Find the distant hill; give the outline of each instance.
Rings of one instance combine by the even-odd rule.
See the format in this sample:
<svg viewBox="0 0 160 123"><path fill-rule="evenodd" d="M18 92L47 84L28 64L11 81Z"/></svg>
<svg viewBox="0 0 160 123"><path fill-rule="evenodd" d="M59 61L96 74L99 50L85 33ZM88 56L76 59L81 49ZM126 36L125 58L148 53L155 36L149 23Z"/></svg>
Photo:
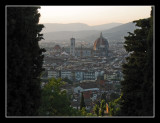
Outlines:
<svg viewBox="0 0 160 123"><path fill-rule="evenodd" d="M79 23L64 24L52 23L48 23L44 24L45 27L42 32L46 33L47 32L52 32L67 31L74 31L85 30L89 28L89 26L85 24Z"/></svg>
<svg viewBox="0 0 160 123"><path fill-rule="evenodd" d="M50 23L44 23L45 28L41 31L44 33L52 32L65 31L75 31L90 30L105 30L118 26L123 24L121 23L112 23L100 25L94 26L90 26L86 24L80 23L74 23L66 24Z"/></svg>
<svg viewBox="0 0 160 123"><path fill-rule="evenodd" d="M92 26L93 31L94 30L106 30L119 26L124 24L121 23L108 23L110 24L106 24L94 26Z"/></svg>
<svg viewBox="0 0 160 123"><path fill-rule="evenodd" d="M94 41L94 38L92 36L93 34L95 38L100 34L100 31L92 30L84 30L82 31L66 31L52 32L44 33L44 36L43 36L46 41L48 40L49 41L70 41L71 36L72 37L76 38L76 40L81 41L89 41L93 39Z"/></svg>
<svg viewBox="0 0 160 123"><path fill-rule="evenodd" d="M132 32L136 29L139 28L135 26L135 23L130 22L125 24L109 29L110 30L104 30L102 31L105 38L106 36L108 39L109 40L114 41L118 42L116 41L122 41L120 42L124 41L124 36L127 36L128 34L128 32Z"/></svg>
<svg viewBox="0 0 160 123"><path fill-rule="evenodd" d="M77 41L84 41L93 43L99 36L101 31L103 34L103 36L107 38L109 42L115 41L116 42L120 42L124 41L124 36L126 36L129 34L126 32L132 32L137 28L134 23L130 22L131 23L122 24L118 26L111 28L113 25L112 26L106 25L106 27L100 26L94 26L94 28L99 28L95 30L85 30L87 26L87 25L80 24L79 27L76 25L72 24L71 23L70 28L74 26L71 30L75 30L82 29L82 25L84 30L78 31L68 31L70 30L65 31L50 32L44 33L44 39L47 41L70 41L71 36L72 37L76 38ZM69 25L65 25L66 28L69 28ZM63 27L61 24L61 29L65 27ZM61 30L60 29L58 26L59 30ZM76 26L77 26L77 28L75 28ZM106 29L103 29L104 28Z"/></svg>

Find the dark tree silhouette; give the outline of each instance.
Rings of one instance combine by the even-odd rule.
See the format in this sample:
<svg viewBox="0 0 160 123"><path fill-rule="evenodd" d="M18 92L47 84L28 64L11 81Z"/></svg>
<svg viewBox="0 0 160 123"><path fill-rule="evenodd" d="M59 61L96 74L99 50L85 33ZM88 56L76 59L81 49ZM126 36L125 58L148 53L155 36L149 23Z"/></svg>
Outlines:
<svg viewBox="0 0 160 123"><path fill-rule="evenodd" d="M38 42L39 41L43 38L43 34L39 34L44 26L42 24L38 24L40 15L40 12L39 14L37 9L41 7L7 7L7 116L28 116L37 115L37 109L39 108L40 96L40 75L43 69L42 70L43 57L42 52L46 51L45 50L40 48Z"/></svg>
<svg viewBox="0 0 160 123"><path fill-rule="evenodd" d="M82 91L81 96L80 106L80 110L84 107L85 109L86 106L85 105L83 93Z"/></svg>
<svg viewBox="0 0 160 123"><path fill-rule="evenodd" d="M126 61L127 61L123 66L124 79L121 83L122 87L121 108L121 115L138 116L152 116L153 114L153 20L152 13L153 9L152 7L151 16L151 17L146 19L142 19L135 21L133 21L137 24L135 25L141 28L135 30L133 34L129 32L129 36L124 38L126 39L125 43L124 48L125 46L126 51L130 53L129 57L127 57Z"/></svg>

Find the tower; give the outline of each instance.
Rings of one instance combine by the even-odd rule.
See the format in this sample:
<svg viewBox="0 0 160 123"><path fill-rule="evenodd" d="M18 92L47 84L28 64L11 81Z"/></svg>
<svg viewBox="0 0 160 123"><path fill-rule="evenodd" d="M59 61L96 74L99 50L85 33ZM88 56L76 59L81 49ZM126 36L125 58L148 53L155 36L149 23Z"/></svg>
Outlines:
<svg viewBox="0 0 160 123"><path fill-rule="evenodd" d="M70 55L75 56L75 38L71 38L70 53Z"/></svg>
<svg viewBox="0 0 160 123"><path fill-rule="evenodd" d="M80 55L82 59L82 42L81 44L81 50Z"/></svg>

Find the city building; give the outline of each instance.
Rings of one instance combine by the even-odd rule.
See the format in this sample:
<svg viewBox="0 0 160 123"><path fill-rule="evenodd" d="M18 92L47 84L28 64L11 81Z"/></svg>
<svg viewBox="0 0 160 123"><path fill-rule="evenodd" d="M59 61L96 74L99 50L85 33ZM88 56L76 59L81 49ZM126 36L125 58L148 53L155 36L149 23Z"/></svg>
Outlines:
<svg viewBox="0 0 160 123"><path fill-rule="evenodd" d="M75 50L76 54L74 54L78 57L91 57L93 53L93 50L90 48L86 48L82 47L80 48L76 48L76 52Z"/></svg>
<svg viewBox="0 0 160 123"><path fill-rule="evenodd" d="M52 70L48 70L48 78L51 78L56 76L56 72Z"/></svg>
<svg viewBox="0 0 160 123"><path fill-rule="evenodd" d="M93 48L94 52L95 57L96 56L100 56L107 57L108 55L109 44L107 39L102 36L102 31L99 38L95 40Z"/></svg>
<svg viewBox="0 0 160 123"><path fill-rule="evenodd" d="M72 80L72 72L68 70L62 70L61 73L61 78L67 78L71 80Z"/></svg>
<svg viewBox="0 0 160 123"><path fill-rule="evenodd" d="M83 71L82 70L79 70L75 71L75 79L76 81L80 81L83 80Z"/></svg>
<svg viewBox="0 0 160 123"><path fill-rule="evenodd" d="M53 78L51 77L58 78L60 76L59 73L59 71L56 71L52 69L51 69L49 70L48 71L48 78Z"/></svg>
<svg viewBox="0 0 160 123"><path fill-rule="evenodd" d="M74 88L74 93L81 93L83 90L83 88L79 86Z"/></svg>
<svg viewBox="0 0 160 123"><path fill-rule="evenodd" d="M61 53L61 47L59 45L55 45L53 48L53 54L56 55Z"/></svg>
<svg viewBox="0 0 160 123"><path fill-rule="evenodd" d="M95 80L84 80L80 82L80 86L84 89L93 88L97 88L98 86Z"/></svg>
<svg viewBox="0 0 160 123"><path fill-rule="evenodd" d="M95 76L95 71L90 71L86 70L88 71L84 71L83 78L85 80L95 80L96 79Z"/></svg>
<svg viewBox="0 0 160 123"><path fill-rule="evenodd" d="M102 57L100 56L105 57L109 56L108 55L109 44L107 39L102 36L102 32L101 31L100 37L95 40L93 47L93 49L91 48L82 47L82 44L81 47L77 48L75 48L75 38L71 38L70 45L70 54L71 56L82 57L90 57L95 56Z"/></svg>
<svg viewBox="0 0 160 123"><path fill-rule="evenodd" d="M71 38L70 40L71 40L70 44L71 42L70 47L70 54L71 56L75 56L75 38Z"/></svg>

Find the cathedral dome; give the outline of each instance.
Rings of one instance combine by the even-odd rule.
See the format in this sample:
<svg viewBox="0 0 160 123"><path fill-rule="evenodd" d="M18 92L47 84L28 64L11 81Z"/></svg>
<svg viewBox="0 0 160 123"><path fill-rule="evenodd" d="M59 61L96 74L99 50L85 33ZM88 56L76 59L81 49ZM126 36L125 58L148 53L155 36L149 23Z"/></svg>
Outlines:
<svg viewBox="0 0 160 123"><path fill-rule="evenodd" d="M93 50L97 50L101 48L109 49L107 48L109 47L108 40L102 36L102 33L101 33L99 38L95 40L93 48Z"/></svg>
<svg viewBox="0 0 160 123"><path fill-rule="evenodd" d="M55 45L53 49L56 50L61 50L61 47L59 45Z"/></svg>

